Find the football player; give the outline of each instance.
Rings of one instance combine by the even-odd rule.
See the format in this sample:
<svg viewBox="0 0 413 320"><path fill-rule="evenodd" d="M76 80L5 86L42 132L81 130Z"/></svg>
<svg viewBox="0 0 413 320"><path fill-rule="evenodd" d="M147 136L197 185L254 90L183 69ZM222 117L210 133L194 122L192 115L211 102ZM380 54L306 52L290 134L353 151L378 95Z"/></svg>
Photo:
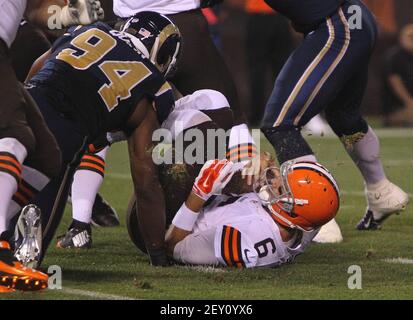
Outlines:
<svg viewBox="0 0 413 320"><path fill-rule="evenodd" d="M222 2L224 0L172 0L168 1L160 0L143 0L139 1L129 0L113 0L113 11L119 18L126 19L135 13L141 11L149 10L158 12L166 15L178 26L185 41L183 43L182 56L177 67L177 72L172 76L169 79L183 95L188 95L198 90L207 88L221 92L229 100L231 107L234 111L235 120L239 123L245 122L245 116L241 110L240 104L234 81L223 59L214 44L209 32L208 24L200 8L211 7Z"/></svg>
<svg viewBox="0 0 413 320"><path fill-rule="evenodd" d="M157 0L143 0L139 1L129 0L114 0L113 9L116 15L123 19L127 19L135 13L148 10L167 15L178 27L185 40L182 44L182 56L178 63L176 73L169 75L168 80L173 83L182 94L187 95L191 94L195 91L206 88L213 89L223 93L229 100L238 124L244 123L246 119L240 109L239 102L234 82L224 62L210 36L207 23L201 11L201 7L210 7L223 1L221 0L173 0L169 1ZM79 197L79 201L75 201L73 212L74 219L88 222L94 197L94 191L99 189L102 182L102 177L100 173L89 170L85 167L80 171L76 173L77 178L72 190L79 189L75 192ZM100 219L115 220L113 212L108 205L101 205L95 202L93 210L92 221ZM89 188L82 187L77 182L84 179L89 179ZM94 164L101 163L105 160L99 154ZM66 243L71 246L71 238L78 232L74 231Z"/></svg>
<svg viewBox="0 0 413 320"><path fill-rule="evenodd" d="M214 160L206 163L197 177L191 193L174 218L166 237L168 253L177 261L185 264L223 266L242 268L265 267L276 267L291 261L305 250L318 231L320 227L335 217L339 206L339 191L333 176L322 166L315 163L286 162L281 166L280 173L273 167L264 171L262 183L257 187L258 196L254 193L248 193L237 197L220 195L232 175L233 163L227 160ZM211 203L206 202L214 195L218 195Z"/></svg>
<svg viewBox="0 0 413 320"><path fill-rule="evenodd" d="M137 198L143 203L153 205L140 207L139 222L145 232L145 241L153 265L163 265L167 262L164 247L164 205L155 167L150 152L152 145L152 133L169 114L175 104L171 88L165 80L165 76L174 71L176 63L179 57L181 38L178 28L166 17L154 12L141 12L128 20L126 32L119 32L102 23L98 23L88 26L73 27L53 45L52 49L37 61L35 68L40 68L28 85L30 94L37 102L46 122L60 146L64 166L70 163L79 149L78 157L82 156L88 144L106 132L118 130L124 131L128 138L132 177L134 181ZM58 178L51 181L34 201L42 208L46 220L43 249L46 249L51 240L64 209L57 204L53 210L54 201L65 173L61 172ZM65 199L63 187L61 199ZM80 221L78 227L84 227ZM70 186L71 177L67 178Z"/></svg>
<svg viewBox="0 0 413 320"><path fill-rule="evenodd" d="M9 60L9 49L15 37L21 19L25 16L30 22L43 26L47 26L49 18L48 9L50 5L58 5L62 7L60 19L64 26L80 23L92 22L102 15L99 1L87 0L71 1L71 5L66 5L65 1L54 0L0 0L0 100L2 105L0 109L0 275L1 279L0 291L9 291L15 288L29 290L47 287L47 275L25 267L15 260L11 252L8 240L10 239L9 223L12 217L9 212L14 211L14 206L11 202L12 197L17 201L23 201L28 197L33 196L37 189L46 183L49 179L57 174L60 166L60 155L55 139L49 131L35 104L19 84ZM26 187L26 180L31 180L31 175L35 170L41 177L33 188Z"/></svg>
<svg viewBox="0 0 413 320"><path fill-rule="evenodd" d="M376 41L377 29L375 19L361 0L311 0L307 1L289 0L265 0L273 9L289 18L297 30L304 33L305 37L302 43L292 54L279 75L268 103L262 125L262 131L275 148L279 162L283 163L292 159L316 162L316 158L312 150L300 133L302 127L324 109L328 122L361 172L365 182L365 191L368 203L365 216L357 226L358 230L373 230L379 228L383 221L391 215L404 209L408 202L408 195L387 179L379 155L379 141L372 129L362 117L360 113L360 108L368 77L368 63ZM317 238L321 242L333 242L342 240L338 226L333 221L322 230Z"/></svg>

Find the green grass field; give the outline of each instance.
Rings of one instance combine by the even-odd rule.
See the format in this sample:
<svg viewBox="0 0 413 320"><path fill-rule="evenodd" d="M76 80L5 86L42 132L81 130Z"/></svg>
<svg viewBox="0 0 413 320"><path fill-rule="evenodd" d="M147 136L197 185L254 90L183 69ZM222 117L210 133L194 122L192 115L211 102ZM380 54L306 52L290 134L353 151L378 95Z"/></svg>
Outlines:
<svg viewBox="0 0 413 320"><path fill-rule="evenodd" d="M93 229L93 248L86 251L61 251L52 247L49 251L43 266L58 265L62 268L63 289L32 293L16 293L0 296L0 299L120 299L124 298L141 299L366 299L413 299L413 205L400 215L390 218L378 232L360 232L355 230L355 226L364 213L365 205L361 176L336 138L318 138L310 137L310 141L321 163L325 164L335 175L340 184L342 195L341 209L337 217L345 239L343 243L335 245L314 245L292 264L276 269L238 270L179 267L157 268L149 266L147 258L134 247L127 234L124 217L132 187L129 177L129 165L125 145L121 144L113 147L109 154L107 176L101 193L117 210L121 217L121 227L109 229ZM413 130L389 131L381 130L382 158L389 177L412 195L413 189ZM349 275L347 271L350 265L359 265L362 269L362 290L349 290L347 284ZM58 234L63 234L70 220L69 207ZM388 263L384 259L401 258L410 259L410 264ZM264 141L261 149L271 150Z"/></svg>

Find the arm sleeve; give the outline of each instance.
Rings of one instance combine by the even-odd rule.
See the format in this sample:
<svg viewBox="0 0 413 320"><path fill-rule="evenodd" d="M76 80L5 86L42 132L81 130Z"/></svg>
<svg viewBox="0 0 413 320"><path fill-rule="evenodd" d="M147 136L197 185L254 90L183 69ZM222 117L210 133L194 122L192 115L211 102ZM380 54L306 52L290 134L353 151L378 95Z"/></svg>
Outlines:
<svg viewBox="0 0 413 320"><path fill-rule="evenodd" d="M181 262L185 264L206 265L219 265L220 261L216 258L215 253L215 243L216 228L212 228L207 230L200 232L190 234L181 241L175 246L174 253L173 255L175 260Z"/></svg>

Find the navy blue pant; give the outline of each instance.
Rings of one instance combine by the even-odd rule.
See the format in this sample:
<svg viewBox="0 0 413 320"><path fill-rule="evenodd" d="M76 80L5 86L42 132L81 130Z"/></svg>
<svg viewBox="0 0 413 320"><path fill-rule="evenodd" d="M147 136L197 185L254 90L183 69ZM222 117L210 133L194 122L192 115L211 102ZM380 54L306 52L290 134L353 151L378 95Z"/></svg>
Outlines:
<svg viewBox="0 0 413 320"><path fill-rule="evenodd" d="M262 126L263 130L267 137L269 132L298 130L316 115L325 109L328 122L338 136L348 135L367 130L367 125L362 118L359 110L366 86L368 70L368 63L376 40L377 30L375 19L367 8L358 0L349 0L333 15L306 36L302 43L293 53L285 65L276 81L275 86L267 104ZM362 24L361 29L351 28L352 17L353 13L349 13L350 5L357 5L361 9Z"/></svg>
<svg viewBox="0 0 413 320"><path fill-rule="evenodd" d="M60 174L49 183L36 197L33 202L42 209L42 222L43 228L47 225L57 195L67 167L72 161L77 153L82 147L85 138L85 134L81 130L74 121L65 118L55 109L47 98L48 95L56 95L56 92L51 92L44 88L34 88L29 90L29 92L37 104L42 114L47 125L54 136L61 150L62 156L62 164Z"/></svg>

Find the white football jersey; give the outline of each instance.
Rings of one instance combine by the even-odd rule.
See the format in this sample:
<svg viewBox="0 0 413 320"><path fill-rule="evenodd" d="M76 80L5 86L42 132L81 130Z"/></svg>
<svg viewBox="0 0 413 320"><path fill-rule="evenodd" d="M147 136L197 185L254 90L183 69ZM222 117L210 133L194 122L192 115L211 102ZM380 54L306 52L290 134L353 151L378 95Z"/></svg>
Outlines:
<svg viewBox="0 0 413 320"><path fill-rule="evenodd" d="M114 0L113 3L114 13L118 16L124 18L129 17L140 11L153 11L161 13L166 15L171 14L175 14L181 12L192 10L200 7L200 0Z"/></svg>
<svg viewBox="0 0 413 320"><path fill-rule="evenodd" d="M221 265L241 268L264 267L275 267L291 261L296 256L304 251L318 231L307 233L298 232L296 237L287 244L282 240L279 227L270 214L263 208L259 199L253 192L237 198L222 196L217 198L201 212L194 229L193 233L176 245L174 252L174 258L184 263Z"/></svg>
<svg viewBox="0 0 413 320"><path fill-rule="evenodd" d="M26 7L26 0L0 0L0 38L8 45L9 49L16 36L19 25L23 17Z"/></svg>

